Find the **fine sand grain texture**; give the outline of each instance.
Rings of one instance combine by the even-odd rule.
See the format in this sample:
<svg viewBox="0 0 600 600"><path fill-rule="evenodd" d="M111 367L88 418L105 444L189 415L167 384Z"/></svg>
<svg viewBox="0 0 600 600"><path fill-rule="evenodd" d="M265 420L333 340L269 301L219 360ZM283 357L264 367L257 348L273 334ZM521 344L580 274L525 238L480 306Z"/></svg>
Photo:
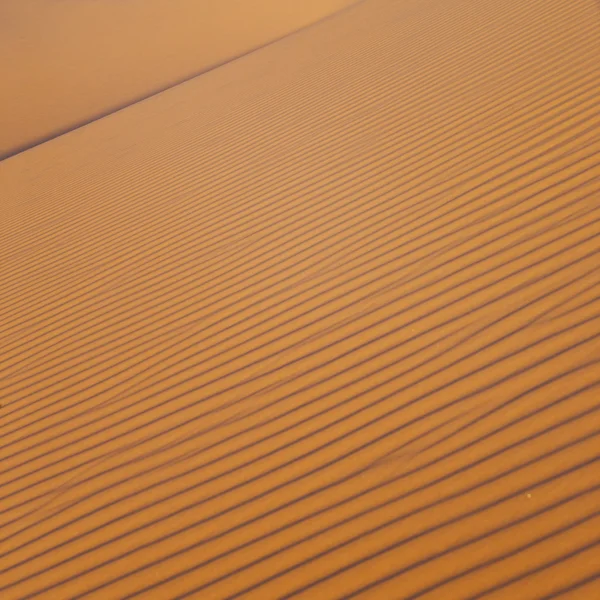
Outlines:
<svg viewBox="0 0 600 600"><path fill-rule="evenodd" d="M365 0L313 26L172 89L0 163L0 397L0 599L46 599L415 599L600 599L600 9L596 0Z"/></svg>
<svg viewBox="0 0 600 600"><path fill-rule="evenodd" d="M0 104L0 158L6 157L163 89L310 24L350 4L351 0L154 0L0 0Z"/></svg>

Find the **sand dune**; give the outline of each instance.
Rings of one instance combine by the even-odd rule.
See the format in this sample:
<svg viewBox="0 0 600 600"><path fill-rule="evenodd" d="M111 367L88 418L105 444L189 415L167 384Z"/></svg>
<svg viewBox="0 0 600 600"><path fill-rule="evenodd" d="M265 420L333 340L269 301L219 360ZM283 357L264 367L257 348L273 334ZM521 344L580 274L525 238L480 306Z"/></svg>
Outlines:
<svg viewBox="0 0 600 600"><path fill-rule="evenodd" d="M595 599L600 597L600 117L600 11L595 0L365 0L322 22L170 90L0 163L0 290L1 389L0 428L0 597L4 599L257 598Z"/></svg>
<svg viewBox="0 0 600 600"><path fill-rule="evenodd" d="M184 0L1 0L0 6L0 83L7 92L0 95L0 159L20 151L191 77L312 23L350 4L351 0Z"/></svg>

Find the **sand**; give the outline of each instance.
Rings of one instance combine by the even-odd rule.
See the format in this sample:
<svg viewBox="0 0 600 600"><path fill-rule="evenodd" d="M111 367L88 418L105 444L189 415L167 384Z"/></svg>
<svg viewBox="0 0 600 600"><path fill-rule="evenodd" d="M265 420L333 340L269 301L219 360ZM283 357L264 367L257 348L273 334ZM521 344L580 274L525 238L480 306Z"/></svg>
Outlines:
<svg viewBox="0 0 600 600"><path fill-rule="evenodd" d="M364 0L317 24L153 97L0 163L1 404L0 413L0 597L4 599L338 598L519 599L600 598L600 60L600 10L595 0Z"/></svg>
<svg viewBox="0 0 600 600"><path fill-rule="evenodd" d="M309 25L351 4L351 0L161 0L0 0L0 81L5 92L0 95L0 159L130 104Z"/></svg>

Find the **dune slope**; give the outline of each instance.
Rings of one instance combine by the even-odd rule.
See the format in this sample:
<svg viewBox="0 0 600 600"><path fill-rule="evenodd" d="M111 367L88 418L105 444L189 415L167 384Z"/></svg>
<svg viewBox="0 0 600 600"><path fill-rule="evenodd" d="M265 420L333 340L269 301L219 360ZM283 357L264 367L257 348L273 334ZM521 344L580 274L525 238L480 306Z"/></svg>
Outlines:
<svg viewBox="0 0 600 600"><path fill-rule="evenodd" d="M3 92L0 96L0 160L180 82L308 25L346 6L351 0L175 0L1 0L0 5L0 82Z"/></svg>
<svg viewBox="0 0 600 600"><path fill-rule="evenodd" d="M0 163L3 202L0 207L0 396L0 594L3 599L332 598L523 599L600 597L600 300L600 102L600 12L594 0L366 0L322 23L106 118Z"/></svg>

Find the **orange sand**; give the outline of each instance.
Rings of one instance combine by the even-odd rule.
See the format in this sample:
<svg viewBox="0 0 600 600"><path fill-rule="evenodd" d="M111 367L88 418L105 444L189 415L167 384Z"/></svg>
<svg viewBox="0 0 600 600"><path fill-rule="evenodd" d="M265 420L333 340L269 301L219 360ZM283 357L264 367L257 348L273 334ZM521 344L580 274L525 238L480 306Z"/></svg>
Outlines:
<svg viewBox="0 0 600 600"><path fill-rule="evenodd" d="M595 0L364 0L338 15L157 96L0 163L1 406L0 411L0 596L2 600L41 599L412 599L600 599L600 10Z"/></svg>
<svg viewBox="0 0 600 600"><path fill-rule="evenodd" d="M349 4L350 0L161 0L0 0L0 81L4 90L0 97L0 159L188 78L312 23Z"/></svg>

